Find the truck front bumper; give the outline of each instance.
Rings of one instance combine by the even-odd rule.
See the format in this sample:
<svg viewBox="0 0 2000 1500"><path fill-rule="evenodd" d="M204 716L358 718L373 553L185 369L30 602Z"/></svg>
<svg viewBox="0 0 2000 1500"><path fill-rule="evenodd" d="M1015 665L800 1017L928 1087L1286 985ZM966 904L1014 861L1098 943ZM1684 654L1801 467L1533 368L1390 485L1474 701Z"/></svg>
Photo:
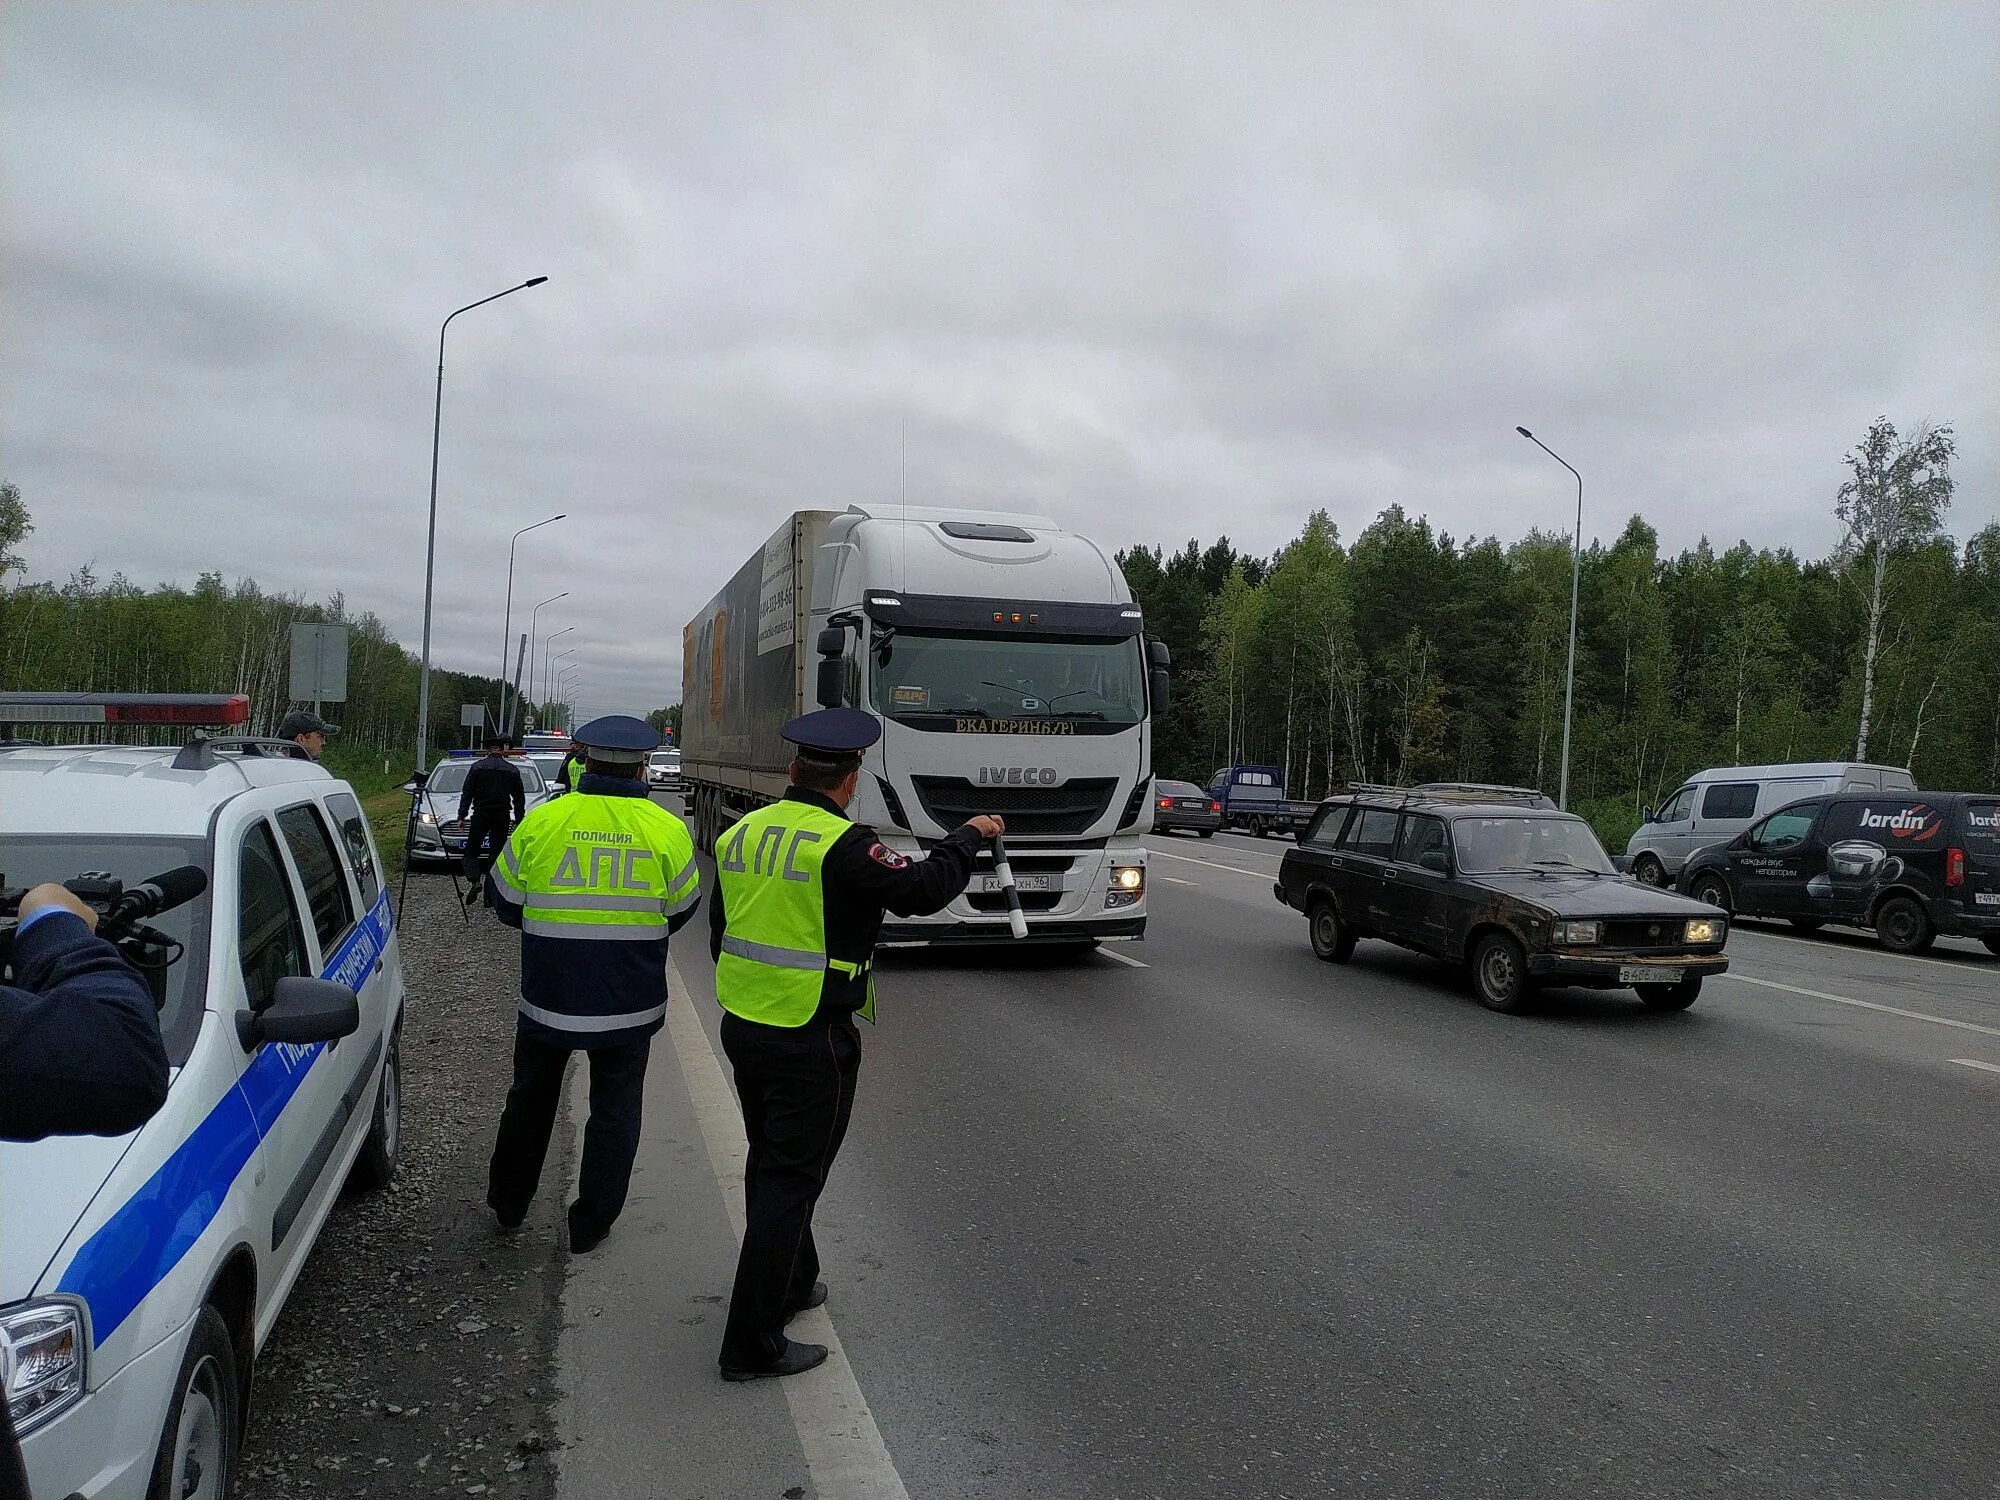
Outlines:
<svg viewBox="0 0 2000 1500"><path fill-rule="evenodd" d="M884 923L877 945L890 947L938 944L1060 944L1087 941L1135 939L1142 936L1145 925L1144 914L1050 921L1028 917L1028 937L1018 940L1012 937L1006 918L996 919Z"/></svg>

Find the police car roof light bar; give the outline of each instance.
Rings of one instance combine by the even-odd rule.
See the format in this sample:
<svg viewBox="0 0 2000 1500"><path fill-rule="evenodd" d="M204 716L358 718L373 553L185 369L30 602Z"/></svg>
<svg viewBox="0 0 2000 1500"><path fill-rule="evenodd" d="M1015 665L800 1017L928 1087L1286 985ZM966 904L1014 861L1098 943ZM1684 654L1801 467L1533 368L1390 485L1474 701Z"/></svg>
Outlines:
<svg viewBox="0 0 2000 1500"><path fill-rule="evenodd" d="M0 724L148 725L227 726L248 723L250 708L249 697L241 694L169 694L38 692L0 692Z"/></svg>

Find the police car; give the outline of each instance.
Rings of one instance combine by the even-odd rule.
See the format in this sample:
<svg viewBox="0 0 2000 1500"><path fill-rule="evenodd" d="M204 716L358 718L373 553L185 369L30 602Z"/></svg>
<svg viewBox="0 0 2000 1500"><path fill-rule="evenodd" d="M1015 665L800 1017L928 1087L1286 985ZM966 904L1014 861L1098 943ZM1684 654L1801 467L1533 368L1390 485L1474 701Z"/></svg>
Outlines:
<svg viewBox="0 0 2000 1500"><path fill-rule="evenodd" d="M487 752L472 750L453 750L431 770L422 788L411 782L412 800L406 848L411 865L451 864L463 859L469 825L457 815L466 777L474 764ZM524 787L524 813L557 794L555 785L545 777L537 758L510 751L506 757L514 764Z"/></svg>
<svg viewBox="0 0 2000 1500"><path fill-rule="evenodd" d="M165 1106L142 1128L121 1138L73 1137L0 1144L0 1371L35 1495L129 1498L228 1495L247 1414L254 1361L346 1180L380 1187L395 1173L399 1134L398 1036L405 988L384 872L354 791L277 741L193 739L183 748L21 746L0 750L0 873L13 885L106 871L130 883L191 863L208 873L206 893L151 920L186 947L166 975L160 1021L173 1074Z"/></svg>

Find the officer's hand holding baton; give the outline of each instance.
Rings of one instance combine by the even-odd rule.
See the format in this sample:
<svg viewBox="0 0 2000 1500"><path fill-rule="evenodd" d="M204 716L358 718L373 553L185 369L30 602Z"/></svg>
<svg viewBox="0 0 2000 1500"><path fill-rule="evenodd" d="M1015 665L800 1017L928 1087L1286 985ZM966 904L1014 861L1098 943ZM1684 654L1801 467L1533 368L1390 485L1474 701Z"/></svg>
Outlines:
<svg viewBox="0 0 2000 1500"><path fill-rule="evenodd" d="M1015 939L1023 939L1029 934L1015 881L1004 845L1004 819L996 815L979 815L969 820L969 825L991 842L996 873L1007 902L1010 930Z"/></svg>

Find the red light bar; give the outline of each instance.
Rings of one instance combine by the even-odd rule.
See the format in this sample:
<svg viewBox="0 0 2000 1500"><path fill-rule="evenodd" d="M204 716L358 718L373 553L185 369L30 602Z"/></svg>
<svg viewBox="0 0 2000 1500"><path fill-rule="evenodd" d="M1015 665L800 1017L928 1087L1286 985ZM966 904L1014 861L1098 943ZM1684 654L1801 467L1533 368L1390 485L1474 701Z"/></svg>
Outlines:
<svg viewBox="0 0 2000 1500"><path fill-rule="evenodd" d="M13 692L0 694L0 724L242 725L248 722L250 705L246 694L103 694Z"/></svg>

